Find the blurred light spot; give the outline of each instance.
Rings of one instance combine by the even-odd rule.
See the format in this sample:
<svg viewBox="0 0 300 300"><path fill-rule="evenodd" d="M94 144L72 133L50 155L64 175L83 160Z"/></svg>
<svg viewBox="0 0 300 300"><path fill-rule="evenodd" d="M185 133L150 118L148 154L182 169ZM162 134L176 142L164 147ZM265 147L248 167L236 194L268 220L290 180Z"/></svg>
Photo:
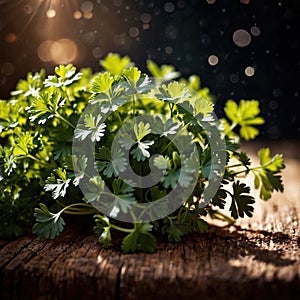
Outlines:
<svg viewBox="0 0 300 300"><path fill-rule="evenodd" d="M129 36L133 38L138 36L139 34L139 29L136 27L131 27L129 30Z"/></svg>
<svg viewBox="0 0 300 300"><path fill-rule="evenodd" d="M167 2L166 4L165 2L164 9L167 13L172 13L175 9L175 5L171 2Z"/></svg>
<svg viewBox="0 0 300 300"><path fill-rule="evenodd" d="M168 39L175 40L177 37L177 29L176 27L172 25L168 25L165 30L165 35Z"/></svg>
<svg viewBox="0 0 300 300"><path fill-rule="evenodd" d="M165 49L165 53L168 54L172 54L173 52L173 48L171 46L167 46Z"/></svg>
<svg viewBox="0 0 300 300"><path fill-rule="evenodd" d="M92 53L95 58L98 58L102 57L103 53L103 52L102 48L98 47L97 47L93 49Z"/></svg>
<svg viewBox="0 0 300 300"><path fill-rule="evenodd" d="M68 39L61 39L53 43L50 49L50 54L52 59L54 63L59 64L66 64L71 62L74 61L77 55L77 46L72 40Z"/></svg>
<svg viewBox="0 0 300 300"><path fill-rule="evenodd" d="M219 60L217 56L215 55L210 55L208 58L208 63L212 66L214 66L218 64Z"/></svg>
<svg viewBox="0 0 300 300"><path fill-rule="evenodd" d="M47 41L43 41L38 48L37 52L40 59L41 60L45 62L49 62L53 60L52 59L50 52L51 46L52 46L54 42L50 40L45 40Z"/></svg>
<svg viewBox="0 0 300 300"><path fill-rule="evenodd" d="M79 19L82 17L82 13L79 11L74 11L73 16L73 18L78 20Z"/></svg>
<svg viewBox="0 0 300 300"><path fill-rule="evenodd" d="M186 4L185 1L181 0L179 0L177 3L177 5L179 9L183 9L184 8Z"/></svg>
<svg viewBox="0 0 300 300"><path fill-rule="evenodd" d="M143 13L140 17L141 21L144 23L149 23L151 20L151 15L147 13Z"/></svg>
<svg viewBox="0 0 300 300"><path fill-rule="evenodd" d="M48 11L47 9L46 16L49 18L54 18L56 15L56 11L53 9L49 9Z"/></svg>
<svg viewBox="0 0 300 300"><path fill-rule="evenodd" d="M92 19L93 17L93 12L91 11L85 11L83 15L85 19Z"/></svg>
<svg viewBox="0 0 300 300"><path fill-rule="evenodd" d="M246 30L240 29L238 30L236 30L233 34L233 40L236 45L240 47L244 47L249 45L251 41L251 36Z"/></svg>
<svg viewBox="0 0 300 300"><path fill-rule="evenodd" d="M207 0L207 3L210 4L214 4L216 0Z"/></svg>
<svg viewBox="0 0 300 300"><path fill-rule="evenodd" d="M237 84L239 80L239 76L236 74L231 74L229 79L230 79L231 82L235 84L236 82Z"/></svg>
<svg viewBox="0 0 300 300"><path fill-rule="evenodd" d="M3 76L9 76L13 74L14 70L15 69L13 64L9 62L6 62L0 65L1 73L5 75Z"/></svg>
<svg viewBox="0 0 300 300"><path fill-rule="evenodd" d="M255 71L256 70L252 67L248 66L247 68L246 66L245 73L246 75L250 77L254 75Z"/></svg>
<svg viewBox="0 0 300 300"><path fill-rule="evenodd" d="M84 13L90 11L94 10L93 9L93 3L89 1L86 1L82 3L81 6L81 11Z"/></svg>
<svg viewBox="0 0 300 300"><path fill-rule="evenodd" d="M17 39L17 37L15 33L8 33L5 37L6 42L11 43L15 42Z"/></svg>
<svg viewBox="0 0 300 300"><path fill-rule="evenodd" d="M113 0L113 5L118 7L122 5L123 4L123 0Z"/></svg>
<svg viewBox="0 0 300 300"><path fill-rule="evenodd" d="M260 29L256 26L252 26L250 30L252 35L255 36L259 36L261 33Z"/></svg>
<svg viewBox="0 0 300 300"><path fill-rule="evenodd" d="M274 110L278 109L279 105L278 101L274 100L273 100L271 101L270 101L269 105L270 109Z"/></svg>
<svg viewBox="0 0 300 300"><path fill-rule="evenodd" d="M28 4L24 6L24 12L27 14L31 14L33 10L33 8Z"/></svg>
<svg viewBox="0 0 300 300"><path fill-rule="evenodd" d="M148 23L146 23L142 25L142 27L145 31L146 30L150 28L150 24Z"/></svg>
<svg viewBox="0 0 300 300"><path fill-rule="evenodd" d="M282 93L281 89L278 88L274 90L273 89L273 93L274 97L279 97L283 94Z"/></svg>

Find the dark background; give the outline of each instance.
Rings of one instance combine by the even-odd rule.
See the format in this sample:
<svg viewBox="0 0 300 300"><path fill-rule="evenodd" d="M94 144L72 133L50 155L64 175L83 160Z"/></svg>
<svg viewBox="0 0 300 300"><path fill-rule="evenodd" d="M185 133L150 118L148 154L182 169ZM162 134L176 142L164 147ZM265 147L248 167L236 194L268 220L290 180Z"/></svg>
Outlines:
<svg viewBox="0 0 300 300"><path fill-rule="evenodd" d="M130 56L142 70L146 71L145 62L149 58L160 64L174 64L185 77L195 73L201 76L202 86L208 87L217 100L216 111L221 118L223 105L227 99L259 99L262 113L266 120L266 124L262 126L261 137L273 139L300 138L300 39L300 1L296 0L190 0L157 1L111 0L96 0L92 1L70 0L0 0L0 98L7 99L10 91L14 89L19 78L24 78L29 71L34 72L44 68L51 73L55 65L60 63L59 58L46 58L40 53L61 39L68 39L76 49L76 55L68 60L78 67L90 67L95 71L100 71L99 60L109 52L115 52ZM234 43L233 33L240 29L246 30L251 35L251 42L242 48ZM211 65L208 58L212 55L218 56L218 64ZM244 73L247 67L254 68L254 73L251 77Z"/></svg>

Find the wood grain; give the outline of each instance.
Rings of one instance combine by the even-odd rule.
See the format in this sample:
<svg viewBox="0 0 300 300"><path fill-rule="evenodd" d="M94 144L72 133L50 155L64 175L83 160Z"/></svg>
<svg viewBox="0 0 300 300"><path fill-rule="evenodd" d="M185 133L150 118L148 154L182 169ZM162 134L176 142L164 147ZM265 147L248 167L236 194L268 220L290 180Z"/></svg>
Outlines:
<svg viewBox="0 0 300 300"><path fill-rule="evenodd" d="M79 222L80 226L68 226L62 235L55 240L40 241L30 234L12 242L0 241L0 299L179 299L299 299L300 293L300 160L299 143L286 142L287 144L272 143L272 149L274 153L283 149L286 157L286 168L283 174L286 187L284 194L277 194L268 202L257 200L254 217L241 220L236 226L227 227L211 226L207 234L195 235L184 238L183 243L175 244L160 241L156 252L152 255L140 253L126 255L121 253L116 245L108 250L103 249L92 232L86 229L85 221ZM255 161L255 152L261 144L244 145Z"/></svg>

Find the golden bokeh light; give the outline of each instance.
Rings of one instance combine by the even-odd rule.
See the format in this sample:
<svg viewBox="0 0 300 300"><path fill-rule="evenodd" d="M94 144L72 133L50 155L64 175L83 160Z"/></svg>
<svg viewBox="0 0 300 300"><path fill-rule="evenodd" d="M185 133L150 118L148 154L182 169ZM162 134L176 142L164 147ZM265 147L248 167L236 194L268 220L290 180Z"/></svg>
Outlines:
<svg viewBox="0 0 300 300"><path fill-rule="evenodd" d="M56 15L56 11L53 9L49 9L48 11L47 9L46 16L49 18L54 18Z"/></svg>
<svg viewBox="0 0 300 300"><path fill-rule="evenodd" d="M57 64L67 64L72 62L76 59L78 50L76 45L74 41L70 40L71 39L62 38L52 44L50 50L50 55L53 62Z"/></svg>
<svg viewBox="0 0 300 300"><path fill-rule="evenodd" d="M51 62L52 60L51 53L50 55L50 50L54 42L50 40L45 40L47 41L42 42L38 48L38 55L41 61L42 60L44 62Z"/></svg>

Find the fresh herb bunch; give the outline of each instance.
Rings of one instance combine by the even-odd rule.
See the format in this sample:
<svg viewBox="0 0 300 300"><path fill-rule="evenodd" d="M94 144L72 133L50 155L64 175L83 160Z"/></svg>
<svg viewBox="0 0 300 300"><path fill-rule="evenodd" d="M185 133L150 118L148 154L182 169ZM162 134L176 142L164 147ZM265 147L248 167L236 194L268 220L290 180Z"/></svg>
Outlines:
<svg viewBox="0 0 300 300"><path fill-rule="evenodd" d="M225 106L225 116L218 129L226 144L226 164L222 182L217 188L214 196L204 205L200 205L204 191L210 175L212 157L208 134L196 121L198 115L205 116L213 111L214 101L208 89L201 87L199 77L194 75L185 80L170 81L180 75L172 66L166 65L159 67L152 60L147 62L148 71L156 80L156 85L152 84L148 76L135 67L129 58L110 53L101 63L104 72L95 74L89 69L82 69L78 73L73 65L55 67L55 75L46 76L44 71L34 74L29 73L26 80L20 80L10 100L0 100L0 202L0 236L7 238L18 236L35 222L32 230L41 238L55 238L63 231L65 223L63 214L92 215L95 220L94 230L99 236L99 241L106 247L111 245L115 230L125 234L120 247L125 252L143 251L154 252L156 245L156 236L165 236L171 242L180 242L183 236L193 231L206 232L208 224L202 218L207 215L231 223L240 217L252 216L255 199L250 193L250 188L240 180L251 172L254 176L254 187L260 190L261 199L268 200L274 190L283 192L280 172L284 167L283 156L278 154L271 158L269 148L262 149L258 152L260 164L252 168L249 156L240 150L240 140L252 140L260 133L255 126L265 122L260 116L258 100L242 100L238 103L229 99ZM150 203L162 198L179 184L184 188L192 184L189 170L184 174L180 171L182 163L189 164L189 157L184 160L169 138L181 128L186 130L199 154L198 176L191 195L183 201L179 208L162 218L147 222L126 223L113 218L118 212L129 214L133 203ZM131 119L145 114L156 116L156 124L163 133L157 135L153 124L141 121L132 125L135 136L121 136L121 147L129 151L130 167L140 176L149 175L151 155L157 154L151 163L163 173L157 185L147 188L134 187L120 179L120 175L128 165L122 152L117 150L112 160L112 143L122 126ZM83 193L79 186L81 178L78 169L84 173L89 163L86 155L78 156L71 151L74 138L95 143L94 155L98 176L89 178L90 193ZM104 214L93 204L105 193L104 184L118 197L105 205L111 210L111 214ZM101 112L97 115L87 113L80 124L80 119L86 107L92 104L97 104ZM137 92L142 96L127 103L122 100L122 94L130 90ZM185 109L182 103L188 101L192 112ZM101 115L110 112L109 117L102 123ZM230 212L230 217L221 211L227 208ZM193 95L188 94L190 90L196 91Z"/></svg>

